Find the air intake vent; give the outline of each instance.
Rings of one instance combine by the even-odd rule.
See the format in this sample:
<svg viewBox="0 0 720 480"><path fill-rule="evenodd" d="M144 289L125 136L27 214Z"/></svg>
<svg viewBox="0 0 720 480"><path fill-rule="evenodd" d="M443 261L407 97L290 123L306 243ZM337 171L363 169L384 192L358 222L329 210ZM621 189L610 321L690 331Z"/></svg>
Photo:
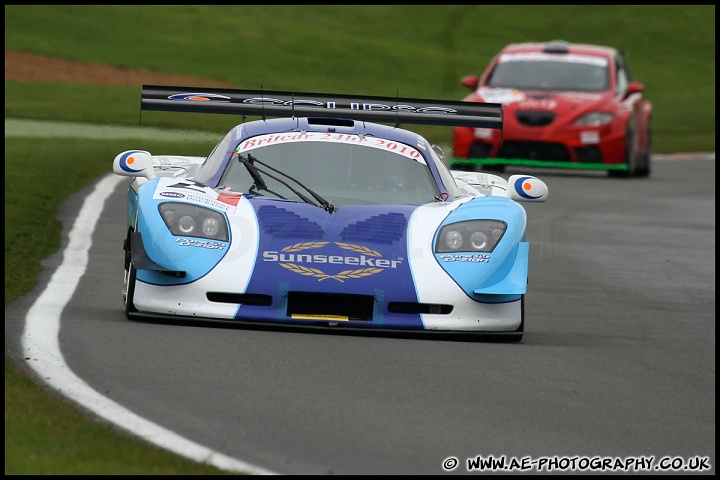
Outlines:
<svg viewBox="0 0 720 480"><path fill-rule="evenodd" d="M392 313L421 314L444 314L446 315L451 313L453 309L453 305L403 302L390 302L388 305L388 311Z"/></svg>
<svg viewBox="0 0 720 480"><path fill-rule="evenodd" d="M568 42L561 40L552 41L547 43L543 51L546 53L550 53L565 54L569 53L569 46Z"/></svg>
<svg viewBox="0 0 720 480"><path fill-rule="evenodd" d="M322 118L308 118L308 124L311 125L334 126L345 127L354 127L355 122L352 120L344 119Z"/></svg>
<svg viewBox="0 0 720 480"><path fill-rule="evenodd" d="M256 294L243 294L223 292L206 292L207 299L212 302L236 304L240 304L260 306L270 306L272 302L272 297L268 295Z"/></svg>
<svg viewBox="0 0 720 480"><path fill-rule="evenodd" d="M335 316L346 317L351 321L371 321L373 315L374 297L370 295L337 294L306 292L289 292L287 312L288 316Z"/></svg>
<svg viewBox="0 0 720 480"><path fill-rule="evenodd" d="M543 127L551 124L555 117L554 113L543 111L518 111L516 114L516 118L519 123L526 126L532 126Z"/></svg>

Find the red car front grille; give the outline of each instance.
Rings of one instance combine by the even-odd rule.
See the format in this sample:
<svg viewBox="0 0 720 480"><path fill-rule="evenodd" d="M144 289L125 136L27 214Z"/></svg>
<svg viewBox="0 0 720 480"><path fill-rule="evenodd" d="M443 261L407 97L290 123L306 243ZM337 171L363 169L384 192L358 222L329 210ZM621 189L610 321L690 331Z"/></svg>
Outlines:
<svg viewBox="0 0 720 480"><path fill-rule="evenodd" d="M544 127L549 125L555 120L555 114L547 111L518 111L514 114L517 120L522 126L539 127Z"/></svg>
<svg viewBox="0 0 720 480"><path fill-rule="evenodd" d="M571 156L563 144L557 143L515 141L505 141L502 146L496 157L501 158L513 158L554 161L572 161Z"/></svg>

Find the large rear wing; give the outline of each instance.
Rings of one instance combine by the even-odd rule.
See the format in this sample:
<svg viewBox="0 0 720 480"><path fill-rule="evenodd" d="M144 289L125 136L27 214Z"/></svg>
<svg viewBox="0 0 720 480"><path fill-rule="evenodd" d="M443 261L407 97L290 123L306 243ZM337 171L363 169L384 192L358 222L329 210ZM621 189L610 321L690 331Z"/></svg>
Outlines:
<svg viewBox="0 0 720 480"><path fill-rule="evenodd" d="M396 124L400 123L501 129L503 120L502 104L488 103L371 96L278 91L143 85L141 95L141 110L228 114L268 117L328 117Z"/></svg>

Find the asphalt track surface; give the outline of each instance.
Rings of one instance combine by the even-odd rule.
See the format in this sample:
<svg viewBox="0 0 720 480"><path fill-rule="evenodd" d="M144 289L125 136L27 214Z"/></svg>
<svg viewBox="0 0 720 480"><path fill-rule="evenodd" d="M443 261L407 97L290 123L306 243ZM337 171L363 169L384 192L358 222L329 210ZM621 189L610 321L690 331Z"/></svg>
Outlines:
<svg viewBox="0 0 720 480"><path fill-rule="evenodd" d="M125 200L124 182L109 176L64 202L60 214L65 226L62 250L46 260L37 289L6 307L6 350L54 389L79 403L90 414L177 453L224 468L260 474L428 474L482 472L469 467L468 460L481 458L516 459L534 468L515 472L569 473L573 464L577 473L715 473L715 154L695 158L657 158L650 179L612 179L599 172L524 172L539 175L551 191L547 203L527 205L531 266L526 308L526 336L520 345L458 340L346 335L128 321L124 315L121 295ZM709 464L711 469L683 468ZM113 189L105 201L103 187Z"/></svg>

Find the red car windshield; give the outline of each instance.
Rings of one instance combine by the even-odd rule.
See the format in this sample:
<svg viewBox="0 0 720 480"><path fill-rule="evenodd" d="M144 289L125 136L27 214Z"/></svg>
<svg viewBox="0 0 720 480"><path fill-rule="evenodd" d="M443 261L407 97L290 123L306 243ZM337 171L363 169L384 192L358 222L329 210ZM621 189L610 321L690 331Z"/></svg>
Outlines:
<svg viewBox="0 0 720 480"><path fill-rule="evenodd" d="M604 59L580 62L568 61L568 57L562 57L558 60L548 56L532 55L522 56L508 55L507 58L501 58L489 76L484 86L496 88L511 88L523 90L543 90L585 92L600 92L609 90L609 81L607 63Z"/></svg>

